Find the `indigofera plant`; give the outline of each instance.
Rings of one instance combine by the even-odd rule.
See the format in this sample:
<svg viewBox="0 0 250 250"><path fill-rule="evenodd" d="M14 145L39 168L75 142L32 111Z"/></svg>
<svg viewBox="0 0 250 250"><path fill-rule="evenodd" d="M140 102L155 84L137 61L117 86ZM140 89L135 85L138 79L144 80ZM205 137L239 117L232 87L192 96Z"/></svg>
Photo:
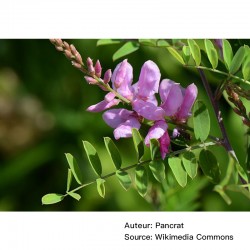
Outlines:
<svg viewBox="0 0 250 250"><path fill-rule="evenodd" d="M136 160L133 165L123 166L121 154L114 141L108 137L104 137L104 145L115 167L115 171L103 176L103 165L96 149L89 141L83 141L83 147L91 167L96 175L96 179L86 184L82 177L81 171L74 156L67 152L66 156L69 166L66 190L65 194L50 193L42 198L42 204L52 204L62 201L67 195L79 201L82 197L76 192L85 187L95 183L101 197L105 197L105 182L110 176L115 176L126 191L133 185L141 196L146 197L152 182L151 176L162 186L161 193L169 186L168 175L172 175L180 187L184 188L197 176L199 168L205 176L215 185L214 190L220 194L229 205L231 202L226 190L240 192L250 199L248 163L241 167L228 138L218 103L221 96L227 95L227 100L235 105L234 111L243 118L243 123L249 127L249 116L240 97L246 98L249 91L238 85L239 81L245 85L249 84L250 72L250 50L248 46L241 46L234 55L229 41L220 39L199 41L191 40L166 40L142 39L130 41L104 39L98 41L97 46L117 43L124 43L120 49L114 54L113 59L116 60L128 55L143 46L151 46L157 48L164 48L186 68L196 68L212 105L221 133L221 138L210 135L210 116L207 108L201 100L197 100L198 89L195 83L191 83L185 88L173 80L161 78L160 70L155 62L148 60L142 65L138 80L133 78L133 68L127 59L122 60L115 68L112 73L111 69L106 69L105 74L99 59L95 63L88 57L85 65L80 54L75 47L60 39L51 39L52 44L70 60L73 66L83 72L85 79L89 84L98 86L106 93L103 100L87 108L88 112L104 112L102 116L105 123L114 129L113 133L116 140L123 138L132 138L136 155ZM228 154L228 163L226 174L222 175L220 167L216 157L208 148L212 146L224 147ZM205 75L204 70L221 75L225 78L219 85L217 90L213 93ZM74 178L78 186L70 189ZM154 201L152 194L150 201Z"/></svg>

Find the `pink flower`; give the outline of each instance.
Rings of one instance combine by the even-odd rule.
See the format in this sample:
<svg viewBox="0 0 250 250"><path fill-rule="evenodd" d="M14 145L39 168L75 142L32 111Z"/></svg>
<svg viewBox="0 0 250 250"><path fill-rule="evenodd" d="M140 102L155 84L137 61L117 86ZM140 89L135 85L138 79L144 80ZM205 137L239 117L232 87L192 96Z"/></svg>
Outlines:
<svg viewBox="0 0 250 250"><path fill-rule="evenodd" d="M170 142L170 138L167 130L168 126L166 122L162 120L158 121L156 121L154 125L150 128L148 133L144 141L146 146L149 146L150 144L150 140L152 139L156 139L159 141L160 145L160 150L162 159L164 159L169 151Z"/></svg>
<svg viewBox="0 0 250 250"><path fill-rule="evenodd" d="M171 118L177 122L181 123L185 123L190 115L191 115L191 110L194 103L196 99L198 92L197 88L195 84L191 84L185 89L181 87L179 83L176 83L168 79L164 79L161 83L160 86L159 91L162 102L161 107L165 112L166 116L170 116Z"/></svg>
<svg viewBox="0 0 250 250"><path fill-rule="evenodd" d="M139 117L138 116L135 112L124 109L113 109L107 111L103 114L103 118L104 120L110 127L115 128L114 132L114 136L117 140L122 137L131 137L132 135L132 128L134 128L139 129L141 125L139 121Z"/></svg>

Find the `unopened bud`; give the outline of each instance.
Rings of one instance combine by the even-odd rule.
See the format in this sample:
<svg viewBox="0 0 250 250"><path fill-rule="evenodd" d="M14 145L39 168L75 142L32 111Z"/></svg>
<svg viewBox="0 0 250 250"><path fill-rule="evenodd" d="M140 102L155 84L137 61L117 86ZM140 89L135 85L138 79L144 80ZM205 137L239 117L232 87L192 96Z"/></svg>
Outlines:
<svg viewBox="0 0 250 250"><path fill-rule="evenodd" d="M240 110L236 108L233 108L234 112L239 115L241 116L242 114Z"/></svg>
<svg viewBox="0 0 250 250"><path fill-rule="evenodd" d="M250 127L250 121L248 119L244 118L242 118L243 123L249 127Z"/></svg>
<svg viewBox="0 0 250 250"><path fill-rule="evenodd" d="M116 95L114 93L110 92L107 94L106 94L104 99L106 100L104 101L110 102L114 99Z"/></svg>
<svg viewBox="0 0 250 250"><path fill-rule="evenodd" d="M68 43L64 41L63 44L65 48L65 49L70 50L70 47Z"/></svg>
<svg viewBox="0 0 250 250"><path fill-rule="evenodd" d="M71 62L74 67L78 69L81 69L82 65L76 62L73 61Z"/></svg>
<svg viewBox="0 0 250 250"><path fill-rule="evenodd" d="M87 64L88 70L91 75L94 75L95 73L95 69L94 68L92 59L88 57L87 60Z"/></svg>
<svg viewBox="0 0 250 250"><path fill-rule="evenodd" d="M55 44L58 46L61 46L62 48L63 44L63 43L61 39L53 39L55 40Z"/></svg>
<svg viewBox="0 0 250 250"><path fill-rule="evenodd" d="M101 77L102 69L101 65L99 60L98 59L95 65L95 72L96 76L100 78Z"/></svg>
<svg viewBox="0 0 250 250"><path fill-rule="evenodd" d="M109 69L105 72L103 80L105 84L109 83L112 75L111 69Z"/></svg>
<svg viewBox="0 0 250 250"><path fill-rule="evenodd" d="M127 59L126 59L124 60L123 60L118 69L115 77L114 84L116 88L119 88L124 80L126 74L127 68Z"/></svg>
<svg viewBox="0 0 250 250"><path fill-rule="evenodd" d="M87 76L84 77L86 81L90 84L97 84L98 82L98 81L91 77Z"/></svg>
<svg viewBox="0 0 250 250"><path fill-rule="evenodd" d="M52 44L56 44L56 39L49 39Z"/></svg>
<svg viewBox="0 0 250 250"><path fill-rule="evenodd" d="M82 58L80 54L78 53L76 54L75 55L75 59L79 64L83 64Z"/></svg>
<svg viewBox="0 0 250 250"><path fill-rule="evenodd" d="M76 55L78 52L73 44L71 44L70 47L70 49L73 55Z"/></svg>
<svg viewBox="0 0 250 250"><path fill-rule="evenodd" d="M63 48L59 46L55 46L56 50L57 50L61 52L63 51Z"/></svg>
<svg viewBox="0 0 250 250"><path fill-rule="evenodd" d="M70 60L71 60L73 55L72 54L69 50L65 50L65 52L64 53L66 57Z"/></svg>

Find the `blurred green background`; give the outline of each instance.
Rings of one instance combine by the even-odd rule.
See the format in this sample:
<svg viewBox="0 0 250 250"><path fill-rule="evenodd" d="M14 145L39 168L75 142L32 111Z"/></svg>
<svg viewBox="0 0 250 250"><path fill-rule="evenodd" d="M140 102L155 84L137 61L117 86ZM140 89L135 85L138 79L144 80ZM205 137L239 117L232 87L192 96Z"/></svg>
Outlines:
<svg viewBox="0 0 250 250"><path fill-rule="evenodd" d="M67 164L64 153L68 152L74 155L78 161L86 181L90 180L93 176L82 148L82 140L87 140L94 144L100 151L101 157L105 161L104 172L108 173L113 170L108 157L104 150L103 137L107 136L112 137L112 129L105 124L101 117L101 113L96 114L85 112L87 107L102 100L104 95L103 91L97 87L88 85L85 81L81 72L72 67L63 54L56 51L53 45L47 40L0 40L0 210L5 211L149 211L156 210L154 206L149 202L138 195L134 188L125 192L114 177L110 178L106 183L106 199L99 197L94 184L80 191L82 198L79 202L67 197L63 202L49 206L41 206L41 197L47 193L64 193L66 185L67 171ZM161 209L173 211L188 211L192 210L205 211L228 211L250 210L250 202L240 194L230 193L233 203L229 207L216 192L212 192L213 186L207 180L198 176L186 189L178 188L169 192L162 198L163 202ZM142 64L147 60L153 60L160 67L162 78L169 78L186 86L194 81L199 88L199 96L210 108L211 121L212 125L211 135L220 136L215 118L196 71L185 69L163 48L159 49L147 47L143 47L127 57L134 70L134 82L137 81ZM226 102L221 100L221 107L227 130L233 146L242 165L245 165L246 147L245 131L240 118L234 114ZM121 45L116 45L95 47L97 40L66 40L74 44L85 60L87 56L101 61L103 70L114 69L118 62L112 62L112 55ZM134 153L131 139L118 140L117 144L123 154L124 166L134 161ZM213 149L219 160L222 170L226 167L227 157L224 149ZM208 78L214 90L221 80L218 76L207 73ZM231 42L237 47L239 43L238 39Z"/></svg>

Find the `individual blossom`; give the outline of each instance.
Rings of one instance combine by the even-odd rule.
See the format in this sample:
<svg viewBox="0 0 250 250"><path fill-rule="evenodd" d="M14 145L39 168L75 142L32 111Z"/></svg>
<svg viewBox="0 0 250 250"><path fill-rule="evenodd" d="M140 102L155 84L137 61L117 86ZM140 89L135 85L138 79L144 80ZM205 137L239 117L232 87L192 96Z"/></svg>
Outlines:
<svg viewBox="0 0 250 250"><path fill-rule="evenodd" d="M103 118L106 123L111 127L115 129L114 131L114 135L115 139L131 137L132 135L132 128L135 128L139 130L140 126L141 126L140 122L140 118L137 114L136 112L127 110L125 109L114 109L106 111L103 115Z"/></svg>
<svg viewBox="0 0 250 250"><path fill-rule="evenodd" d="M179 83L175 83L174 81L168 79L164 79L160 84L159 93L162 101L161 108L165 111L165 115L171 117L171 119L177 123L186 123L187 120L191 114L191 110L194 103L197 97L198 91L197 87L194 83L190 84L186 89L182 88Z"/></svg>
<svg viewBox="0 0 250 250"><path fill-rule="evenodd" d="M150 146L150 140L152 139L156 139L159 141L161 156L163 160L165 158L167 153L169 153L170 139L167 129L168 127L167 123L163 120L159 120L161 121L156 121L152 127L150 128L148 133L146 137L145 136L145 141L144 141L146 146Z"/></svg>

